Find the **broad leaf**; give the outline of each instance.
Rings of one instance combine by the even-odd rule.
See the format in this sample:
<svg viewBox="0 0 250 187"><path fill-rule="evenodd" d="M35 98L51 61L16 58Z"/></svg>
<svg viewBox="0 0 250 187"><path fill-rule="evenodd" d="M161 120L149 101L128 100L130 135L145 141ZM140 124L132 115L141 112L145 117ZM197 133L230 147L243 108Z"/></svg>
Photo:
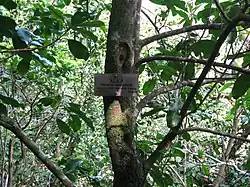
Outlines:
<svg viewBox="0 0 250 187"><path fill-rule="evenodd" d="M8 113L8 112L7 108L4 104L0 103L0 114L2 114L7 115Z"/></svg>
<svg viewBox="0 0 250 187"><path fill-rule="evenodd" d="M76 131L80 130L81 126L81 121L78 115L74 115L72 114L70 115L71 119L69 119L69 124L72 129L76 132Z"/></svg>
<svg viewBox="0 0 250 187"><path fill-rule="evenodd" d="M232 94L233 98L237 99L245 94L246 92L250 87L250 75L244 74L241 75L237 78L235 82L232 90Z"/></svg>
<svg viewBox="0 0 250 187"><path fill-rule="evenodd" d="M27 73L30 67L30 63L31 59L29 58L25 58L23 59L19 62L17 66L17 70L20 75L23 75Z"/></svg>
<svg viewBox="0 0 250 187"><path fill-rule="evenodd" d="M147 81L143 86L143 93L146 95L149 93L155 88L156 84L156 79L151 79Z"/></svg>
<svg viewBox="0 0 250 187"><path fill-rule="evenodd" d="M11 105L13 107L21 107L22 106L18 101L13 98L5 96L1 94L0 95L0 99L1 99L3 103Z"/></svg>
<svg viewBox="0 0 250 187"><path fill-rule="evenodd" d="M1 24L0 31L0 35L1 35L11 38L13 33L15 32L16 23L15 22L12 18L4 16L1 16L0 14L0 26ZM4 27L2 26L3 24L4 26Z"/></svg>
<svg viewBox="0 0 250 187"><path fill-rule="evenodd" d="M16 8L17 6L17 5L14 1L10 0L1 0L0 5L3 5L6 9L11 10Z"/></svg>
<svg viewBox="0 0 250 187"><path fill-rule="evenodd" d="M89 17L90 15L86 12L79 12L79 11L75 13L71 18L71 23L72 27L75 27L86 21Z"/></svg>
<svg viewBox="0 0 250 187"><path fill-rule="evenodd" d="M95 130L92 120L86 116L87 115L83 113L78 117L81 117L83 120L92 131L94 131Z"/></svg>
<svg viewBox="0 0 250 187"><path fill-rule="evenodd" d="M68 40L68 45L71 52L74 57L77 58L87 60L89 57L89 53L87 47L82 44L81 42L74 40Z"/></svg>
<svg viewBox="0 0 250 187"><path fill-rule="evenodd" d="M184 73L184 79L187 80L188 80L194 77L195 73L195 64L193 63L189 63L185 66Z"/></svg>
<svg viewBox="0 0 250 187"><path fill-rule="evenodd" d="M38 102L42 103L44 106L48 106L52 104L54 101L55 100L49 97L43 97L45 98L41 98Z"/></svg>
<svg viewBox="0 0 250 187"><path fill-rule="evenodd" d="M71 131L70 127L67 125L68 124L63 121L59 119L57 119L56 122L58 126L58 127L62 132L68 134L66 135L70 135Z"/></svg>

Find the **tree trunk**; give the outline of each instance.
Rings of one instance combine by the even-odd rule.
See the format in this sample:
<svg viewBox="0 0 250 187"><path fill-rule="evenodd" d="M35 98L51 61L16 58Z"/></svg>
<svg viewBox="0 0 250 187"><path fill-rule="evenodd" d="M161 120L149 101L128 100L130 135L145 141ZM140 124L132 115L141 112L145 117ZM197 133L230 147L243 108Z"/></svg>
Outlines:
<svg viewBox="0 0 250 187"><path fill-rule="evenodd" d="M145 181L144 166L144 162L140 160L136 148L134 137L134 131L131 114L133 110L135 102L135 98L131 97L104 97L104 105L106 125L106 131L114 175L113 187L142 187ZM105 65L105 73L130 73L135 72L134 66L134 62L136 62L139 57L139 21L141 4L141 0L113 0L112 5L112 10L110 19L108 37L106 58Z"/></svg>

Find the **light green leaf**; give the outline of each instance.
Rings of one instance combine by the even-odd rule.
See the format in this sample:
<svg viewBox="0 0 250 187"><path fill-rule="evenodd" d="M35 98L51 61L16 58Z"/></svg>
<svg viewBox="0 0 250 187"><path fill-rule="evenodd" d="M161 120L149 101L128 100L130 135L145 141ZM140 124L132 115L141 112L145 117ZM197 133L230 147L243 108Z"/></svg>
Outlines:
<svg viewBox="0 0 250 187"><path fill-rule="evenodd" d="M156 84L156 79L151 79L147 81L143 86L143 93L146 95L149 93L155 88Z"/></svg>

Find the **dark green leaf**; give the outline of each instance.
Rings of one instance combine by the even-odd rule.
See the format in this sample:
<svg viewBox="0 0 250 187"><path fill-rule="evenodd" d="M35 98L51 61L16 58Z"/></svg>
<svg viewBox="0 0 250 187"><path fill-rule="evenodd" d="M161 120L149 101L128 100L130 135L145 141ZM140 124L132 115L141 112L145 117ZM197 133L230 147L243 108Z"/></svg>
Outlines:
<svg viewBox="0 0 250 187"><path fill-rule="evenodd" d="M48 106L52 104L54 100L55 99L53 99L49 97L43 97L45 98L41 98L38 102L42 103L44 106Z"/></svg>
<svg viewBox="0 0 250 187"><path fill-rule="evenodd" d="M164 176L164 186L172 185L170 186L172 186L174 182L172 178L169 174L165 173Z"/></svg>
<svg viewBox="0 0 250 187"><path fill-rule="evenodd" d="M71 0L64 0L64 2L67 6L68 5L71 3Z"/></svg>
<svg viewBox="0 0 250 187"><path fill-rule="evenodd" d="M205 57L206 58L208 58L210 56L213 49L213 47L215 43L215 41L211 40L199 40L199 41L195 43L190 46L191 52L192 50L195 54L197 56L201 55Z"/></svg>
<svg viewBox="0 0 250 187"><path fill-rule="evenodd" d="M87 60L89 57L89 53L87 47L82 44L82 43L75 40L68 40L68 45L71 52L74 57L77 58Z"/></svg>
<svg viewBox="0 0 250 187"><path fill-rule="evenodd" d="M189 63L185 66L184 73L184 79L187 80L188 80L194 77L195 73L195 64L193 63Z"/></svg>
<svg viewBox="0 0 250 187"><path fill-rule="evenodd" d="M174 146L174 150L172 154L173 157L179 157L183 159L184 157L185 159L185 153L181 148L175 147Z"/></svg>
<svg viewBox="0 0 250 187"><path fill-rule="evenodd" d="M183 139L187 140L185 141L190 141L191 137L189 133L187 132L186 132L182 134Z"/></svg>
<svg viewBox="0 0 250 187"><path fill-rule="evenodd" d="M98 39L98 37L91 32L86 30L85 30L81 32L82 36L90 39L94 41L95 43Z"/></svg>
<svg viewBox="0 0 250 187"><path fill-rule="evenodd" d="M1 35L11 38L13 33L15 32L16 23L15 22L12 18L3 16L0 15L0 26L1 24L0 31L0 35ZM2 26L3 24L4 26L4 27Z"/></svg>
<svg viewBox="0 0 250 187"><path fill-rule="evenodd" d="M63 21L64 21L64 17L63 12L58 9L57 10L54 6L50 6L48 7L49 9L51 14L56 18L58 19L56 20Z"/></svg>
<svg viewBox="0 0 250 187"><path fill-rule="evenodd" d="M79 12L79 11L75 13L71 18L71 24L74 28L75 27L79 25L88 19L90 15L86 12Z"/></svg>
<svg viewBox="0 0 250 187"><path fill-rule="evenodd" d="M23 59L19 62L17 66L17 70L20 75L23 75L27 73L30 67L30 63L31 59L29 58L25 58Z"/></svg>
<svg viewBox="0 0 250 187"><path fill-rule="evenodd" d="M87 114L82 113L81 116L78 116L83 119L83 120L92 131L94 131L95 130L92 120L85 115Z"/></svg>
<svg viewBox="0 0 250 187"><path fill-rule="evenodd" d="M81 121L78 115L74 115L72 114L70 115L71 119L69 119L69 124L71 127L75 132L79 130L80 130L81 126Z"/></svg>
<svg viewBox="0 0 250 187"><path fill-rule="evenodd" d="M2 0L3 2L4 3L0 3L2 5L7 9L10 10L14 9L18 6L17 5L14 1L10 0Z"/></svg>
<svg viewBox="0 0 250 187"><path fill-rule="evenodd" d="M147 81L143 86L143 92L145 95L149 93L155 88L156 84L156 79L151 79Z"/></svg>
<svg viewBox="0 0 250 187"><path fill-rule="evenodd" d="M237 78L235 82L232 90L232 94L233 98L237 99L245 94L246 92L250 87L250 75L244 74L241 75Z"/></svg>
<svg viewBox="0 0 250 187"><path fill-rule="evenodd" d="M163 175L162 174L157 167L153 167L153 168L150 173L150 174L155 182L158 186L164 186Z"/></svg>
<svg viewBox="0 0 250 187"><path fill-rule="evenodd" d="M96 20L92 21L89 21L81 23L79 26L84 27L100 27L105 25L102 21Z"/></svg>
<svg viewBox="0 0 250 187"><path fill-rule="evenodd" d="M7 115L8 113L8 112L7 108L4 104L0 103L0 114L2 114Z"/></svg>
<svg viewBox="0 0 250 187"><path fill-rule="evenodd" d="M21 107L22 105L16 100L10 97L5 96L1 94L0 95L0 99L1 99L3 103L11 105L13 107Z"/></svg>
<svg viewBox="0 0 250 187"><path fill-rule="evenodd" d="M59 119L56 120L59 130L60 129L63 133L67 133L65 134L70 135L71 131L70 127L67 125L68 124L63 121Z"/></svg>
<svg viewBox="0 0 250 187"><path fill-rule="evenodd" d="M235 27L228 36L227 38L227 42L230 44L233 44L235 41L237 37L237 31Z"/></svg>

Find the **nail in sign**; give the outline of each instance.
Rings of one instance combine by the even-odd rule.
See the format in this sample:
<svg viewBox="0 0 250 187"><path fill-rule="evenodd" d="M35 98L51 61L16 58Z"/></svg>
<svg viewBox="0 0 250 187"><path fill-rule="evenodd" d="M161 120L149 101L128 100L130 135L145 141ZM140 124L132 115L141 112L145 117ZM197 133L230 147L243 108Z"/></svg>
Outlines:
<svg viewBox="0 0 250 187"><path fill-rule="evenodd" d="M138 74L96 74L94 77L94 81L95 85L94 94L97 96L136 96L138 93Z"/></svg>

